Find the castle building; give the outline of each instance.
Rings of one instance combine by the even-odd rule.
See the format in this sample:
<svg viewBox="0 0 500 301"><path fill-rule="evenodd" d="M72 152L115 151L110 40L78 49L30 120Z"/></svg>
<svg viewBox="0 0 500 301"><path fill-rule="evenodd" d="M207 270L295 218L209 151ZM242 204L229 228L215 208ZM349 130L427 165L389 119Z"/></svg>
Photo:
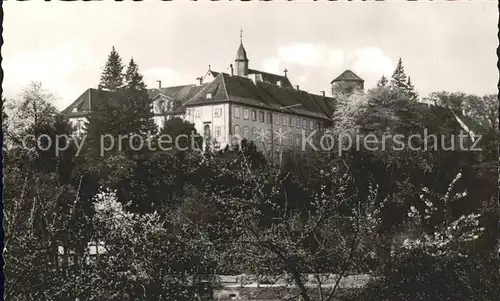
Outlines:
<svg viewBox="0 0 500 301"><path fill-rule="evenodd" d="M230 67L230 73L218 72L210 69L194 84L171 87L161 87L147 90L152 99L155 123L161 128L169 118L176 116L194 124L198 133L202 134L216 145L220 147L233 143L235 138L252 140L261 151L271 152L282 150L300 150L302 146L302 139L331 122L335 98L310 93L293 86L287 75L287 69L282 76L249 68L249 60L241 39L234 62ZM64 111L80 133L84 131L83 125L86 117L92 110L93 106L103 97L102 92L95 89L88 89ZM363 89L363 80L351 71L347 70L331 82L333 95L337 92L348 93Z"/></svg>

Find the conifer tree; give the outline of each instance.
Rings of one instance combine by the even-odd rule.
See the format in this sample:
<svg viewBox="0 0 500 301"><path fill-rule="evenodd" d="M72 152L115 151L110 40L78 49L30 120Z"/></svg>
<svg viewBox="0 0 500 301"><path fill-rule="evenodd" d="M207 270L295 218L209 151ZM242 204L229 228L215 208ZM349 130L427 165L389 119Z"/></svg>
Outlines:
<svg viewBox="0 0 500 301"><path fill-rule="evenodd" d="M405 91L407 91L407 75L406 75L402 61L402 59L400 58L392 76L391 83L391 87L394 88L399 88Z"/></svg>
<svg viewBox="0 0 500 301"><path fill-rule="evenodd" d="M125 82L123 114L124 122L127 126L127 132L130 134L139 134L145 137L149 133L154 134L156 131L156 126L153 120L152 100L147 93L147 89L142 76L139 71L139 67L132 58L129 63L125 75Z"/></svg>
<svg viewBox="0 0 500 301"><path fill-rule="evenodd" d="M113 45L101 75L99 87L97 91L89 90L90 95L92 108L87 120L86 125L87 138L85 146L85 151L88 161L98 158L102 148L101 141L101 137L107 135L111 135L116 138L120 135L124 134L121 110L121 106L123 103L123 99L120 89L123 88L123 66L121 58Z"/></svg>
<svg viewBox="0 0 500 301"><path fill-rule="evenodd" d="M146 89L146 86L143 81L143 77L139 72L139 68L135 61L131 58L124 76L125 78L125 84L128 89L131 89L142 90Z"/></svg>
<svg viewBox="0 0 500 301"><path fill-rule="evenodd" d="M382 75L382 76L377 83L377 87L383 87L387 86L388 83L388 79L384 76L386 75Z"/></svg>
<svg viewBox="0 0 500 301"><path fill-rule="evenodd" d="M92 109L87 118L87 121L85 125L87 133L85 147L85 152L88 163L99 158L103 146L101 144L101 137L105 137L106 135L110 135L116 139L120 135L125 134L121 128L123 126L118 102L119 100L119 96L112 93L117 93L99 89L95 91L90 90L92 102Z"/></svg>
<svg viewBox="0 0 500 301"><path fill-rule="evenodd" d="M123 86L123 66L121 58L113 46L108 58L100 79L100 87L107 89L111 91L115 91Z"/></svg>
<svg viewBox="0 0 500 301"><path fill-rule="evenodd" d="M412 78L408 77L407 86L407 91L410 97L410 99L415 100L418 98L418 95L413 84L412 85L411 79Z"/></svg>

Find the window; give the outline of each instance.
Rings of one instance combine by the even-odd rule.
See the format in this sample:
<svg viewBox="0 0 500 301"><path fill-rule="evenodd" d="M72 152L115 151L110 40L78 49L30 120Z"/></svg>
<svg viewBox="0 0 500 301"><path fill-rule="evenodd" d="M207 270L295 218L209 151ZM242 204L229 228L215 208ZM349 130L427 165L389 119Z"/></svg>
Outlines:
<svg viewBox="0 0 500 301"><path fill-rule="evenodd" d="M215 129L215 137L220 137L221 135L221 126L216 126Z"/></svg>
<svg viewBox="0 0 500 301"><path fill-rule="evenodd" d="M243 132L243 138L248 140L249 138L249 129L248 127L244 127Z"/></svg>
<svg viewBox="0 0 500 301"><path fill-rule="evenodd" d="M251 117L252 121L256 121L257 119L256 112L257 111L253 110L251 112Z"/></svg>
<svg viewBox="0 0 500 301"><path fill-rule="evenodd" d="M84 119L83 121L82 119L78 121L80 132L80 133L84 133L86 128L85 123L86 123Z"/></svg>
<svg viewBox="0 0 500 301"><path fill-rule="evenodd" d="M222 116L222 108L215 108L214 111L214 117L217 118Z"/></svg>
<svg viewBox="0 0 500 301"><path fill-rule="evenodd" d="M276 125L279 125L280 123L280 116L278 115L276 115L275 121Z"/></svg>
<svg viewBox="0 0 500 301"><path fill-rule="evenodd" d="M309 126L310 130L313 130L314 128L314 123L312 120L309 122Z"/></svg>
<svg viewBox="0 0 500 301"><path fill-rule="evenodd" d="M287 117L283 115L282 118L282 125L285 126L287 125Z"/></svg>
<svg viewBox="0 0 500 301"><path fill-rule="evenodd" d="M302 122L302 127L303 129L307 129L307 120L303 119Z"/></svg>
<svg viewBox="0 0 500 301"><path fill-rule="evenodd" d="M235 106L234 109L234 117L236 118L240 118L240 108L239 106Z"/></svg>
<svg viewBox="0 0 500 301"><path fill-rule="evenodd" d="M265 119L264 113L265 112L259 111L259 121L261 122L265 122L264 117Z"/></svg>
<svg viewBox="0 0 500 301"><path fill-rule="evenodd" d="M76 108L75 106L72 111L75 112L79 111L78 110L77 106Z"/></svg>
<svg viewBox="0 0 500 301"><path fill-rule="evenodd" d="M300 128L300 118L298 117L296 117L295 122L295 126L298 128Z"/></svg>
<svg viewBox="0 0 500 301"><path fill-rule="evenodd" d="M211 135L211 131L210 126L209 124L205 124L204 127L204 137L208 139L209 139Z"/></svg>
<svg viewBox="0 0 500 301"><path fill-rule="evenodd" d="M161 111L160 100L157 100L153 102L153 107L152 109L153 113L160 113Z"/></svg>
<svg viewBox="0 0 500 301"><path fill-rule="evenodd" d="M195 117L197 118L201 118L201 109L195 109Z"/></svg>
<svg viewBox="0 0 500 301"><path fill-rule="evenodd" d="M249 110L248 109L244 109L243 116L244 119L249 119Z"/></svg>
<svg viewBox="0 0 500 301"><path fill-rule="evenodd" d="M251 140L255 141L256 139L256 128L252 128L251 131Z"/></svg>
<svg viewBox="0 0 500 301"><path fill-rule="evenodd" d="M270 123L268 124L272 123L272 114L271 113L267 113L267 123Z"/></svg>
<svg viewBox="0 0 500 301"><path fill-rule="evenodd" d="M289 135L289 145L292 146L294 145L294 136L291 132ZM292 125L293 127L293 122Z"/></svg>
<svg viewBox="0 0 500 301"><path fill-rule="evenodd" d="M71 266L74 264L75 260L75 251L70 249L66 250L64 246L58 246L58 257L59 265L62 266L66 265L67 266ZM91 262L91 257L95 257L95 254L91 255L88 249L87 250L87 254L88 256L86 258L87 262ZM103 251L102 254L106 253ZM104 250L102 249L102 248L98 250Z"/></svg>
<svg viewBox="0 0 500 301"><path fill-rule="evenodd" d="M105 254L106 252L105 243L102 241L98 242L94 242L88 242L87 245L88 254L90 255L94 255Z"/></svg>
<svg viewBox="0 0 500 301"><path fill-rule="evenodd" d="M173 111L173 101L168 101L166 104L166 108L167 112L169 112Z"/></svg>
<svg viewBox="0 0 500 301"><path fill-rule="evenodd" d="M86 249L87 256L85 259L87 263L89 263L94 262L97 256L101 256L106 255L107 252L104 241L95 242L97 241L87 242L87 251ZM74 261L74 252L73 250L69 250L66 254L70 253L70 257L68 259L68 265L72 265ZM63 253L65 249L62 249ZM61 249L57 250L61 251Z"/></svg>
<svg viewBox="0 0 500 301"><path fill-rule="evenodd" d="M276 145L280 145L280 141L281 139L280 135L278 131L275 131L275 135L274 137Z"/></svg>
<svg viewBox="0 0 500 301"><path fill-rule="evenodd" d="M320 122L316 122L316 129L320 129Z"/></svg>
<svg viewBox="0 0 500 301"><path fill-rule="evenodd" d="M240 137L240 127L239 125L235 125L234 128L234 136L239 137Z"/></svg>
<svg viewBox="0 0 500 301"><path fill-rule="evenodd" d="M293 117L291 116L289 116L288 125L291 127L295 126L293 125L294 121L293 123Z"/></svg>
<svg viewBox="0 0 500 301"><path fill-rule="evenodd" d="M296 147L300 147L301 142L301 138L300 135L297 134L295 139L296 143Z"/></svg>
<svg viewBox="0 0 500 301"><path fill-rule="evenodd" d="M212 94L211 93L207 93L206 96L207 99L212 99Z"/></svg>

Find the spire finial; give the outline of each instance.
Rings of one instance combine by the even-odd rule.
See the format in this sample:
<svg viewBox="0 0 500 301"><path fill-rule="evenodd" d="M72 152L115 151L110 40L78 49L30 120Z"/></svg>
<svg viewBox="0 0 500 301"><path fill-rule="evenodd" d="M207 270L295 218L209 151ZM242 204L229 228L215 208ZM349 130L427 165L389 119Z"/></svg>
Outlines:
<svg viewBox="0 0 500 301"><path fill-rule="evenodd" d="M284 72L286 78L287 76L288 70L285 68L283 72Z"/></svg>
<svg viewBox="0 0 500 301"><path fill-rule="evenodd" d="M241 27L240 28L240 44L242 44L242 37L243 31Z"/></svg>

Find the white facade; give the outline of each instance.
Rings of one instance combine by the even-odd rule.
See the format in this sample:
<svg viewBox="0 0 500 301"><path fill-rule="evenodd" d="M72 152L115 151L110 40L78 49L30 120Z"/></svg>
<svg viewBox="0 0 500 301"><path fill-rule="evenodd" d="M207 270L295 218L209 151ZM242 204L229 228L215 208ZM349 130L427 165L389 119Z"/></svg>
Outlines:
<svg viewBox="0 0 500 301"><path fill-rule="evenodd" d="M284 112L279 112L262 109L236 104L232 104L231 124L233 128L229 131L234 135L239 135L242 139L246 139L255 143L258 149L266 153L284 150L295 150L300 151L302 148L302 140L304 136L308 136L314 131L322 127L321 121L317 119Z"/></svg>
<svg viewBox="0 0 500 301"><path fill-rule="evenodd" d="M315 118L251 107L239 104L226 102L222 103L201 105L186 108L185 114L175 116L193 124L198 134L211 140L211 145L222 148L234 142L233 138L237 137L254 142L259 150L265 152L285 150L301 150L303 137L322 127L322 120ZM154 113L154 122L160 130L165 123L172 115L162 114L155 100ZM84 132L84 125L87 119L86 117L71 117L70 122L75 128L75 134L79 135Z"/></svg>
<svg viewBox="0 0 500 301"><path fill-rule="evenodd" d="M214 145L222 147L230 143L230 122L229 118L230 114L229 109L229 103L225 103L221 104L211 104L187 108L183 119L193 124L197 132L205 137L208 136Z"/></svg>
<svg viewBox="0 0 500 301"><path fill-rule="evenodd" d="M174 99L164 95L160 94L158 98L154 100L152 108L154 116L153 118L155 123L158 128L159 129L163 128L165 123L169 116L166 112L170 112L173 111L174 105Z"/></svg>

